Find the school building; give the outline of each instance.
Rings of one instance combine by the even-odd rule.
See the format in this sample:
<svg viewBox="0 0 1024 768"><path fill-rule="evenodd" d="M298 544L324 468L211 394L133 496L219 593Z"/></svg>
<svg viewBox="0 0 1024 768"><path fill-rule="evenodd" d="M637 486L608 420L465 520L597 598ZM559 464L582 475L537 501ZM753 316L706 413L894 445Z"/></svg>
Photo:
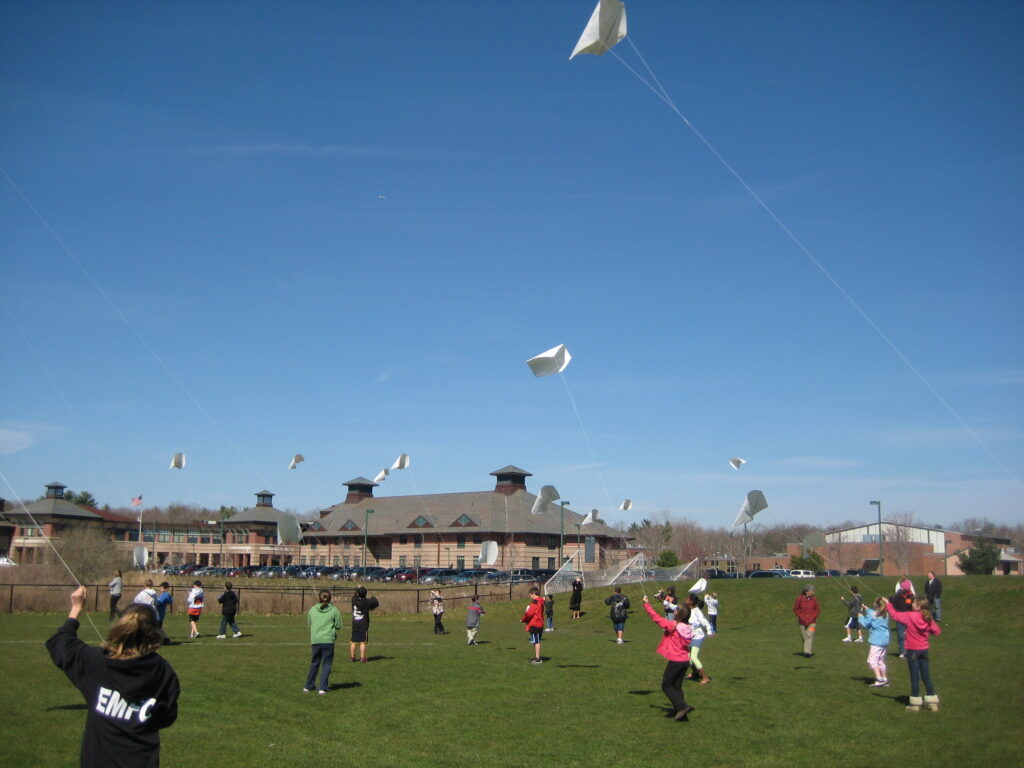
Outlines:
<svg viewBox="0 0 1024 768"><path fill-rule="evenodd" d="M582 525L583 516L555 502L536 515L531 512L537 497L526 489L526 478L532 474L511 465L490 473L496 480L492 490L391 497L375 497L376 483L360 476L346 483L346 500L321 511L318 521L301 524L294 514L273 507L273 492L256 491L256 504L226 519L171 520L165 517L138 518L74 504L63 497L66 486L58 482L47 484L45 497L20 508L8 505L0 534L8 543L5 549L18 564L50 562L49 537L59 547L60 539L90 527L104 532L128 553L141 542L150 551L150 566L189 563L231 566L282 564L312 564L336 566L429 567L471 568L478 565L481 542L496 541L498 546L497 568L556 568L575 553L584 570L598 570L627 558L627 540L622 532L598 522Z"/></svg>

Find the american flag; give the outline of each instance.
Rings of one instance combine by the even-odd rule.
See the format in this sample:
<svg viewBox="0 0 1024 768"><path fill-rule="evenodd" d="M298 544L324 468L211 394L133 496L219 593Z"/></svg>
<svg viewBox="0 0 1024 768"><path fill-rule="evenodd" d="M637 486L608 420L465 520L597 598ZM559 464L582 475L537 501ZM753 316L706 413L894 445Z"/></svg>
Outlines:
<svg viewBox="0 0 1024 768"><path fill-rule="evenodd" d="M140 495L131 499L131 505L134 507L142 507L142 501L143 497L144 496Z"/></svg>

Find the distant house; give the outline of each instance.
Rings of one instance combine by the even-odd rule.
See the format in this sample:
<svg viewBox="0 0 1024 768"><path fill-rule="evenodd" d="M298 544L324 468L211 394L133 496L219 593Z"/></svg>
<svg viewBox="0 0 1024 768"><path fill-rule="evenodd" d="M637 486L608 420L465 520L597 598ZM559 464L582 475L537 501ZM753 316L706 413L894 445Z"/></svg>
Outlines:
<svg viewBox="0 0 1024 768"><path fill-rule="evenodd" d="M957 565L958 554L970 548L981 535L914 524L882 521L880 534L878 522L825 532L826 545L814 550L824 558L826 568L845 570L855 568L895 577L905 574L917 576L925 575L930 569L940 575L962 575ZM1005 538L985 536L987 540L1000 547L1009 546L1010 540ZM996 569L1006 574L1020 573L1020 566L1012 567L1014 561L1010 558L1005 569ZM801 550L800 544L789 544L789 555L799 555Z"/></svg>

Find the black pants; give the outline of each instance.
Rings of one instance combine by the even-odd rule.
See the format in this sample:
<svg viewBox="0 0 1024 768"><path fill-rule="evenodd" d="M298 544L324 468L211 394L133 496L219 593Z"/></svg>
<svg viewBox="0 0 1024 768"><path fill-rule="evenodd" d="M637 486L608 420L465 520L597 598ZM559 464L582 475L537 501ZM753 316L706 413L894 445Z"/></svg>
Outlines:
<svg viewBox="0 0 1024 768"><path fill-rule="evenodd" d="M676 712L687 706L682 688L683 681L689 666L689 661L669 661L664 671L661 689L670 700Z"/></svg>
<svg viewBox="0 0 1024 768"><path fill-rule="evenodd" d="M109 620L113 621L114 619L118 618L120 614L117 610L117 605L120 599L121 595L120 594L116 595L110 595L110 609Z"/></svg>
<svg viewBox="0 0 1024 768"><path fill-rule="evenodd" d="M434 614L434 632L437 634L443 634L445 630L442 621L443 612L438 614Z"/></svg>

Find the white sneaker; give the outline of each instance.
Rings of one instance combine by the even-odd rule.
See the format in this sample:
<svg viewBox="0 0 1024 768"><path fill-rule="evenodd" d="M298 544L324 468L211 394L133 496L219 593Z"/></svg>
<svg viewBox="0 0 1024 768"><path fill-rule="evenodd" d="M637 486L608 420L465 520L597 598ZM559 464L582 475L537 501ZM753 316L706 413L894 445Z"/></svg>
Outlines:
<svg viewBox="0 0 1024 768"><path fill-rule="evenodd" d="M863 638L859 638L854 641L856 643L863 643Z"/></svg>
<svg viewBox="0 0 1024 768"><path fill-rule="evenodd" d="M225 639L226 637L227 636L222 634L216 636L216 639Z"/></svg>
<svg viewBox="0 0 1024 768"><path fill-rule="evenodd" d="M242 634L240 631L235 633L231 636L234 638L237 638L242 636Z"/></svg>
<svg viewBox="0 0 1024 768"><path fill-rule="evenodd" d="M842 638L842 642L846 643L850 643L851 642L851 638L849 636Z"/></svg>
<svg viewBox="0 0 1024 768"><path fill-rule="evenodd" d="M625 641L621 638L617 638L617 641L616 639L617 644L623 644L624 642Z"/></svg>

